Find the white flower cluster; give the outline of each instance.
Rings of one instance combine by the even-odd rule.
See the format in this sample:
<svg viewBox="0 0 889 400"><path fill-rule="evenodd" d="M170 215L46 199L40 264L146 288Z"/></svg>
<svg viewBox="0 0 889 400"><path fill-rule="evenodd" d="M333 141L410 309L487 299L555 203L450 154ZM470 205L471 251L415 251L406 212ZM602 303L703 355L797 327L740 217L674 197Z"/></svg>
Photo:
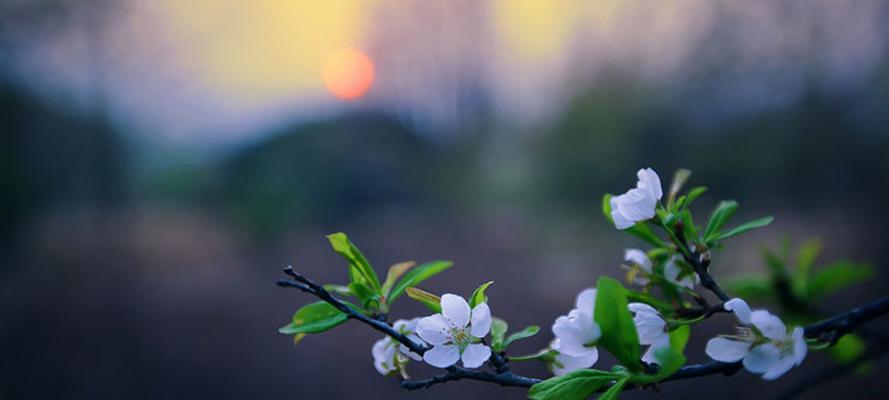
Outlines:
<svg viewBox="0 0 889 400"><path fill-rule="evenodd" d="M465 368L479 368L491 357L492 351L483 341L491 330L492 318L488 304L481 303L472 308L463 297L447 293L440 299L441 313L418 319L395 321L393 328L415 342L431 346L422 356L412 352L404 345L387 336L374 344L372 352L376 369L383 375L401 371L408 359L423 360L434 367L447 368L461 361ZM765 310L752 310L744 300L735 298L724 303L725 310L734 313L740 324L734 335L723 335L709 340L704 352L714 360L731 363L741 361L746 369L768 380L776 379L804 360L807 350L803 329L799 327L789 330L779 318ZM597 345L603 333L595 320L596 289L589 288L580 292L575 301L575 307L555 320L551 330L555 337L550 346L555 355L550 365L555 375L592 367L599 359ZM657 205L663 194L660 179L653 169L648 168L637 171L638 181L636 187L610 200L612 218L618 230L655 217ZM676 286L692 290L700 283L700 277L679 257L653 259L641 249L626 249L624 259L630 282L647 287L655 276L655 262L663 263L662 278ZM632 315L640 345L648 347L641 360L650 364L658 364L655 354L659 349L671 347L668 322L653 306L639 302L627 304Z"/></svg>
<svg viewBox="0 0 889 400"><path fill-rule="evenodd" d="M616 227L621 230L632 227L636 222L648 220L654 217L657 204L662 197L663 193L660 179L656 172L650 168L640 169L637 173L638 181L636 187L629 190L624 194L612 197L610 201L611 211L611 216Z"/></svg>
<svg viewBox="0 0 889 400"><path fill-rule="evenodd" d="M471 309L465 299L455 294L446 294L441 297L440 304L442 309L441 313L419 319L396 321L393 328L419 344L428 344L433 346L421 356L412 352L405 346L388 337L383 338L376 342L372 350L375 366L380 374L387 375L397 370L407 361L406 356L416 360L423 360L434 367L447 368L462 360L463 367L478 368L491 357L491 349L480 341L490 332L492 320L490 310L486 303L480 303Z"/></svg>
<svg viewBox="0 0 889 400"><path fill-rule="evenodd" d="M650 283L654 273L652 261L645 252L639 249L626 249L624 255L624 267L628 272L632 283L641 286L646 286ZM693 290L696 284L700 284L700 278L695 272L676 256L667 260L664 265L663 274L665 279L675 285L687 288Z"/></svg>
<svg viewBox="0 0 889 400"><path fill-rule="evenodd" d="M552 327L552 331L556 338L551 344L551 349L557 352L552 368L555 375L563 375L572 371L591 367L598 361L598 352L596 345L601 336L601 330L594 318L594 314L597 291L591 288L583 290L577 297L575 307L566 315L558 317ZM643 361L650 363L657 363L653 353L658 349L670 346L669 336L666 322L654 308L642 303L629 303L628 308L634 315L634 321L638 333L640 344L650 346L643 357Z"/></svg>
<svg viewBox="0 0 889 400"><path fill-rule="evenodd" d="M803 328L796 327L789 331L781 319L765 310L752 311L744 300L736 298L725 303L725 309L734 313L740 324L735 335L725 335L708 340L705 353L715 360L723 362L733 362L742 361L743 366L752 373L761 374L765 380L775 380L803 361L807 354L807 345L805 341Z"/></svg>

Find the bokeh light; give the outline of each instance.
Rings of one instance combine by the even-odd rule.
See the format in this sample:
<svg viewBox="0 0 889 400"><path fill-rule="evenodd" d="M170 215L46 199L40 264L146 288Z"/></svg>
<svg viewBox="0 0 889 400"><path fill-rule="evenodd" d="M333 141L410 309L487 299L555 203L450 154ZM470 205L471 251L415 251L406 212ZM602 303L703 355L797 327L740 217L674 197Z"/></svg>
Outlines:
<svg viewBox="0 0 889 400"><path fill-rule="evenodd" d="M374 78L374 66L369 57L361 51L354 49L344 49L333 53L326 60L323 67L323 80L330 93L339 98L347 100L357 99L366 93L372 85Z"/></svg>

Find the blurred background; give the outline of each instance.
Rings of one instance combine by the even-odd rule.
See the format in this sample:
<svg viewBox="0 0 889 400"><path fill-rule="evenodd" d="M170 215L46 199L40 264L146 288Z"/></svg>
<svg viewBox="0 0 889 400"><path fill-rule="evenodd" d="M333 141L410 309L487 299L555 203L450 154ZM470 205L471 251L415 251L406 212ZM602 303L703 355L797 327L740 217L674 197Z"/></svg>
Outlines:
<svg viewBox="0 0 889 400"><path fill-rule="evenodd" d="M293 346L291 338L276 333L298 307L314 299L273 286L286 264L323 283L345 283L345 262L330 250L324 234L346 231L380 271L403 260L453 259L456 267L420 286L432 292L467 294L489 279L492 311L516 328L539 323L544 332L515 346L517 351L533 351L549 343L551 321L571 308L576 294L602 274L618 277L623 248L643 244L616 231L600 214L601 195L631 188L637 168L652 166L667 184L676 168L693 169L692 183L710 186L695 210L701 222L720 198L740 201L739 221L771 213L777 219L770 227L735 239L716 256L712 273L720 280L765 273L761 249L820 236L825 262L847 258L872 264L877 274L864 284L829 297L822 308L835 313L887 293L889 155L889 3L880 0L738 1L469 1L1 0L0 11L0 398L145 399L206 398L524 398L523 391L464 381L409 393L374 371L370 349L378 334L351 323ZM660 391L630 392L624 398L750 397L753 393L779 394L834 364L824 353L812 353L806 363L773 384L746 373L665 384ZM881 398L888 388L883 359L868 373L851 374L804 393L800 398L835 398L853 389L857 398ZM705 339L731 325L730 317L710 320L692 335L690 362L702 362ZM422 307L405 298L392 311L396 318L424 314ZM518 372L545 377L542 365L517 365ZM413 364L418 378L435 372ZM883 320L869 328L884 333L889 325Z"/></svg>

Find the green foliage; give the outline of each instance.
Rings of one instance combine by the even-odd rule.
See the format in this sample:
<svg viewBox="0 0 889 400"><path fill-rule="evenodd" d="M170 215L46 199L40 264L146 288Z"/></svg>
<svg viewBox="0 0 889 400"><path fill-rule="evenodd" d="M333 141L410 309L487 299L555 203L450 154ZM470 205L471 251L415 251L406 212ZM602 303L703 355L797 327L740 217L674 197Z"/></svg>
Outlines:
<svg viewBox="0 0 889 400"><path fill-rule="evenodd" d="M380 305L380 296L363 282L351 282L348 286L350 292L360 300L364 309L376 310Z"/></svg>
<svg viewBox="0 0 889 400"><path fill-rule="evenodd" d="M685 348L690 337L691 330L690 326L686 325L681 325L669 333L670 341L671 348L680 353L680 354L684 352Z"/></svg>
<svg viewBox="0 0 889 400"><path fill-rule="evenodd" d="M836 361L842 364L848 364L854 361L866 351L866 345L864 341L860 336L853 334L848 334L841 337L834 346L830 347L830 354Z"/></svg>
<svg viewBox="0 0 889 400"><path fill-rule="evenodd" d="M416 263L413 261L407 261L392 265L389 269L385 280L382 285L381 290L384 297L389 298L392 289L397 280L409 270L414 267Z"/></svg>
<svg viewBox="0 0 889 400"><path fill-rule="evenodd" d="M515 341L524 339L532 337L537 334L540 330L540 326L528 326L523 329L508 336L503 343L503 348L507 347Z"/></svg>
<svg viewBox="0 0 889 400"><path fill-rule="evenodd" d="M348 238L346 234L339 232L327 236L334 251L341 255L348 261L349 265L350 276L352 283L361 283L366 285L374 292L379 294L381 290L381 285L378 277L371 265L360 251Z"/></svg>
<svg viewBox="0 0 889 400"><path fill-rule="evenodd" d="M873 268L866 264L862 264L843 261L839 261L824 267L813 275L807 282L806 286L806 294L808 297L816 300L858 283L863 282L873 277L874 273Z"/></svg>
<svg viewBox="0 0 889 400"><path fill-rule="evenodd" d="M279 329L279 333L290 335L307 333L312 334L324 332L345 322L348 318L346 314L324 301L319 301L302 307L293 315L291 323Z"/></svg>
<svg viewBox="0 0 889 400"><path fill-rule="evenodd" d="M790 258L786 250L780 255L769 249L763 250L763 259L769 271L768 277L745 277L737 279L728 285L737 294L752 301L780 301L785 309L796 313L804 312L806 308L815 309L818 301L835 292L870 279L874 276L874 269L866 264L843 261L838 261L819 268L816 264L822 245L816 238L804 243L797 252L795 265L790 265ZM813 319L818 316L810 315Z"/></svg>
<svg viewBox="0 0 889 400"><path fill-rule="evenodd" d="M718 203L711 215L704 233L704 241L709 242L715 237L728 220L737 210L739 206L738 203L732 200L722 201Z"/></svg>
<svg viewBox="0 0 889 400"><path fill-rule="evenodd" d="M406 289L413 287L426 280L450 268L454 264L450 261L442 260L438 260L428 262L414 268L403 276L393 287L387 298L387 304L391 305L399 297L403 294Z"/></svg>
<svg viewBox="0 0 889 400"><path fill-rule="evenodd" d="M806 324L820 319L824 316L816 312L824 298L839 291L872 278L875 273L872 267L867 264L839 261L820 267L817 264L822 245L818 239L810 239L803 243L795 254L795 264L790 255L790 244L786 242L780 254L770 249L763 249L763 259L769 274L765 277L752 276L739 278L729 283L728 288L738 295L750 301L761 302L778 302L787 321L792 324ZM865 343L856 335L845 335L830 350L831 356L840 363L848 362L856 358L865 351Z"/></svg>
<svg viewBox="0 0 889 400"><path fill-rule="evenodd" d="M685 356L679 351L673 348L671 342L671 347L662 348L655 351L655 357L658 362L659 368L656 373L652 374L638 373L631 376L630 380L635 383L645 384L658 382L668 377L677 371L685 364L686 360Z"/></svg>
<svg viewBox="0 0 889 400"><path fill-rule="evenodd" d="M487 302L487 296L484 294L487 288L495 282L489 281L479 286L473 293L470 298L469 303L470 307L474 308L478 304Z"/></svg>
<svg viewBox="0 0 889 400"><path fill-rule="evenodd" d="M686 195L684 200L681 204L677 204L678 208L682 211L687 210L696 199L705 192L707 191L707 187L702 186L698 186L691 189L687 195Z"/></svg>
<svg viewBox="0 0 889 400"><path fill-rule="evenodd" d="M555 377L548 379L533 386L528 393L528 397L535 400L583 400L588 398L601 388L613 382L617 382L612 388L620 383L620 387L616 392L620 391L626 382L626 375L618 373L591 369L586 369L571 372L562 376ZM601 398L605 398L604 394Z"/></svg>
<svg viewBox="0 0 889 400"><path fill-rule="evenodd" d="M608 350L626 367L633 371L642 371L640 346L633 318L628 308L626 289L616 280L606 277L600 277L597 284L597 294L595 308L595 319L601 329L602 335L599 343Z"/></svg>
<svg viewBox="0 0 889 400"><path fill-rule="evenodd" d="M505 335L508 329L508 324L503 320L499 318L492 318L492 323L490 332L491 338L491 346L494 352L498 352L502 351L505 347L504 341L505 339Z"/></svg>
<svg viewBox="0 0 889 400"><path fill-rule="evenodd" d="M599 398L599 400L612 400L617 399L619 395L623 390L624 387L629 380L628 376L618 380L606 391Z"/></svg>
<svg viewBox="0 0 889 400"><path fill-rule="evenodd" d="M767 226L773 222L774 217L770 216L766 216L747 222L729 230L718 234L711 239L704 238L706 242L718 242L741 234L754 229Z"/></svg>
<svg viewBox="0 0 889 400"><path fill-rule="evenodd" d="M410 287L406 289L407 296L419 302L425 306L431 311L435 313L442 313L441 303L441 298L438 296L420 289L414 287Z"/></svg>

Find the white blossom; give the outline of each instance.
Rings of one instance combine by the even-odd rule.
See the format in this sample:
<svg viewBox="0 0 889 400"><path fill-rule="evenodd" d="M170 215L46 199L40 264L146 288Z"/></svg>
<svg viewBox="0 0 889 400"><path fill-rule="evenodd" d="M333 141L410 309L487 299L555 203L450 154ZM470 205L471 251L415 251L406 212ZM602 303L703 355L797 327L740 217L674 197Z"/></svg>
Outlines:
<svg viewBox="0 0 889 400"><path fill-rule="evenodd" d="M628 272L628 280L633 283L640 286L645 286L649 284L651 279L653 264L645 252L639 249L626 249L624 255L624 261L627 263L623 266Z"/></svg>
<svg viewBox="0 0 889 400"><path fill-rule="evenodd" d="M589 352L584 355L575 357L560 353L555 356L555 362L550 365L555 376L560 376L573 371L591 367L598 359L598 352ZM557 348L561 346L559 339L554 339L550 346L553 349Z"/></svg>
<svg viewBox="0 0 889 400"><path fill-rule="evenodd" d="M664 276L666 280L680 286L690 289L694 289L695 285L700 283L700 278L696 272L688 270L682 267L679 260L675 257L671 257L664 266Z"/></svg>
<svg viewBox="0 0 889 400"><path fill-rule="evenodd" d="M423 359L421 356L411 351L403 344L388 336L379 340L372 346L372 353L374 360L374 365L378 372L383 375L388 375L393 372L400 371L402 366L407 362L407 357L418 361ZM419 318L415 318L410 320L399 319L393 323L393 329L406 336L416 343L422 343L420 339L415 333Z"/></svg>
<svg viewBox="0 0 889 400"><path fill-rule="evenodd" d="M660 348L670 348L670 340L667 323L655 309L647 304L639 303L631 303L627 306L634 316L634 321L638 335L640 344L650 346L641 359L647 363L658 363L654 353Z"/></svg>
<svg viewBox="0 0 889 400"><path fill-rule="evenodd" d="M624 194L612 197L610 201L611 211L611 215L616 227L621 230L629 228L639 221L644 221L654 217L657 203L662 197L663 193L660 180L655 171L650 168L640 169L637 173L638 180L635 188L629 190Z"/></svg>
<svg viewBox="0 0 889 400"><path fill-rule="evenodd" d="M760 375L767 380L778 379L792 368L802 363L807 353L807 347L804 336L804 328L796 327L789 331L781 319L765 310L751 311L749 305L741 299L736 298L725 303L724 309L734 312L741 325L735 335L725 335L708 340L705 353L715 360L723 362L735 362L743 360L743 366L749 371Z"/></svg>
<svg viewBox="0 0 889 400"><path fill-rule="evenodd" d="M417 332L419 336L434 347L424 353L423 358L428 364L440 368L444 368L454 365L457 361L462 360L463 366L469 368L478 368L491 357L491 348L479 342L490 332L492 319L489 307L486 303L480 303L471 309L468 303L462 297L452 294L445 294L441 298L442 313L422 318L418 323Z"/></svg>
<svg viewBox="0 0 889 400"><path fill-rule="evenodd" d="M594 319L594 313L596 297L596 289L589 288L582 291L577 297L575 307L566 315L558 317L552 326L552 330L556 338L551 347L558 352L562 358L557 360L564 366L560 369L553 369L557 373L564 373L577 369L587 368L593 365L598 359L598 351L595 346L601 336L600 328Z"/></svg>

